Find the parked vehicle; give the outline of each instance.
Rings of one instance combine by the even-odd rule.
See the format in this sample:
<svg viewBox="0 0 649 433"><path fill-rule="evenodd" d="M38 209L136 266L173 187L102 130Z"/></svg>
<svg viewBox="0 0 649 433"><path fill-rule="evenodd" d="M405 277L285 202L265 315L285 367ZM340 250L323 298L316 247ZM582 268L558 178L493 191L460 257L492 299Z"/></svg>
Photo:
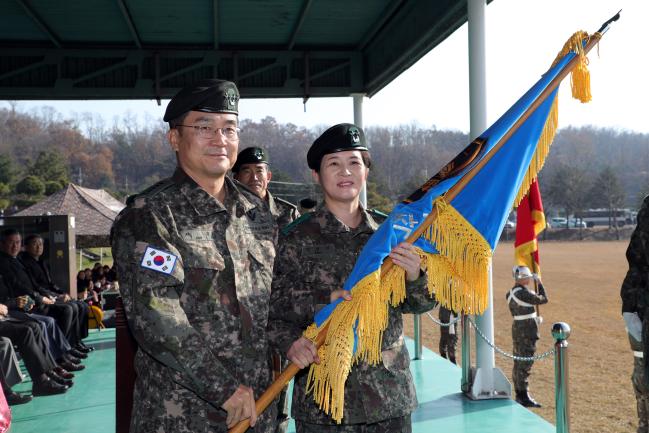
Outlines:
<svg viewBox="0 0 649 433"><path fill-rule="evenodd" d="M586 222L575 218L571 218L568 220L563 217L556 217L551 219L551 227L556 228L586 228L587 226Z"/></svg>
<svg viewBox="0 0 649 433"><path fill-rule="evenodd" d="M575 217L584 221L588 227L599 226L607 226L612 227L614 222L613 214L615 216L615 221L620 228L627 224L635 224L637 212L632 211L629 209L618 209L614 211L600 208L601 209L589 209L585 211L575 213Z"/></svg>

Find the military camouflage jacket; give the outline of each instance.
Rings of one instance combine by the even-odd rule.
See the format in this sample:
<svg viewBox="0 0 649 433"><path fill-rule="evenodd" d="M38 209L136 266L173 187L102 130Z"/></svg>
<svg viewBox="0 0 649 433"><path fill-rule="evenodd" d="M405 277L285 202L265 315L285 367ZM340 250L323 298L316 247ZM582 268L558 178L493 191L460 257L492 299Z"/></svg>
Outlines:
<svg viewBox="0 0 649 433"><path fill-rule="evenodd" d="M282 199L274 197L268 190L267 195L267 200L270 211L276 221L279 228L282 228L292 222L300 216L300 214L296 206Z"/></svg>
<svg viewBox="0 0 649 433"><path fill-rule="evenodd" d="M258 397L269 384L271 376L268 360L266 328L273 265L277 236L277 227L266 207L256 195L237 187L233 181L226 177L226 198L222 204L207 193L179 168L172 178L163 181L131 199L115 221L111 235L112 248L129 325L140 347L136 359L137 380L134 400L132 432L169 431L226 431L224 411L219 408L241 384L253 387ZM271 431L272 427L265 428L264 416L255 431Z"/></svg>
<svg viewBox="0 0 649 433"><path fill-rule="evenodd" d="M621 287L622 308L622 312L637 312L643 318L646 309L649 305L649 288L647 284L649 272L649 196L645 198L637 216L637 225L632 235L626 252L626 256L629 266L628 270Z"/></svg>
<svg viewBox="0 0 649 433"><path fill-rule="evenodd" d="M276 260L269 316L269 338L278 344L281 353L285 354L293 341L300 337L304 329L313 322L314 313L329 302L331 292L342 287L364 245L379 225L370 213L363 211L363 221L355 230L345 226L321 204L313 213L306 214L282 230L285 235L280 237L280 246ZM343 424L372 423L409 414L417 407L417 401L409 366L410 358L403 339L402 313L420 313L433 308L435 301L428 295L424 276L415 282L407 285L407 298L401 306L389 309L389 322L383 336L383 362L377 366L362 364L353 367L346 383ZM308 368L296 376L293 390L292 415L296 419L318 424L334 424L333 420L316 406L311 395L305 395L305 387Z"/></svg>

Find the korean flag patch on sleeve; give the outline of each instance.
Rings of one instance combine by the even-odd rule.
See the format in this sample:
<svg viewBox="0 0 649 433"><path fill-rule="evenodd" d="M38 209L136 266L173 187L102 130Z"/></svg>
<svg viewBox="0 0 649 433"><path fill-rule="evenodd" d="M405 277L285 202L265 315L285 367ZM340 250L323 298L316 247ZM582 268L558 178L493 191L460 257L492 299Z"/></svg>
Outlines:
<svg viewBox="0 0 649 433"><path fill-rule="evenodd" d="M142 258L141 265L142 268L150 269L159 272L166 274L171 274L173 271L178 257L166 251L147 246L146 250Z"/></svg>

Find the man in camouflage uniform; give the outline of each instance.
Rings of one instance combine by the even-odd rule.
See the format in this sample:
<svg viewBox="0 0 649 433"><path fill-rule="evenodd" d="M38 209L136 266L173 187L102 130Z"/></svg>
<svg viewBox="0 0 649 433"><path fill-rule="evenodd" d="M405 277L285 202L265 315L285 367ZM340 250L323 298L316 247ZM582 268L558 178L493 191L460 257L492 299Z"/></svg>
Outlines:
<svg viewBox="0 0 649 433"><path fill-rule="evenodd" d="M169 432L225 432L238 421L249 418L256 431L272 433L276 420L275 405L258 417L253 403L271 382L266 328L277 228L263 202L254 194L239 186L225 174L235 161L238 144L238 90L233 83L220 80L203 80L181 90L169 103L164 118L170 125L168 139L177 156L178 166L173 176L129 199L126 207L115 221L111 234L112 248L129 325L139 345L135 360L136 380L130 433Z"/></svg>
<svg viewBox="0 0 649 433"><path fill-rule="evenodd" d="M330 210L330 193L322 180L328 163L335 163L349 173L357 167L369 168L369 158L362 131L353 125L343 124L331 128L315 141L308 154L308 163L324 190L325 202L283 229L275 267L269 319L269 331L271 341L276 342L283 353L300 367L304 367L314 359L314 351L304 363L298 362L290 355L295 346L306 340L300 337L305 328L313 322L314 314L332 300L332 294L340 291L362 248L384 219L382 215L362 208L357 202L357 194L349 204L357 218L358 224L345 224L339 213ZM362 362L352 368L345 385L345 404L342 425L338 424L315 404L312 396L305 393L308 369L302 370L295 378L293 390L292 415L296 421L297 433L326 432L411 432L410 414L417 406L415 389L409 368L410 357L404 343L402 313L420 313L434 308L435 300L428 295L425 276L421 272L418 258L410 246L406 247L401 244L392 253L415 255L414 278L406 284L407 298L398 308L389 308L388 326L383 334L382 364L371 366ZM346 166L344 160L320 162L331 155L351 154L358 154L351 167ZM350 175L342 175L346 181L338 181L342 189L353 182L357 193L364 182ZM391 254L397 265L398 260Z"/></svg>
<svg viewBox="0 0 649 433"><path fill-rule="evenodd" d="M535 306L547 303L548 301L545 290L538 277L532 274L527 266L515 266L513 272L515 285L506 295L509 308L514 320L512 324L513 351L515 356L524 357L533 357L536 350L536 342L539 338L539 325L540 318L535 310ZM542 407L539 403L534 400L529 393L528 379L534 361L524 361L514 360L513 373L512 378L517 402L526 407ZM535 278L538 282L538 294L534 292L533 286Z"/></svg>
<svg viewBox="0 0 649 433"><path fill-rule="evenodd" d="M648 334L648 328L649 324L647 306L649 306L649 288L647 279L649 272L649 197L646 197L637 216L637 225L631 237L626 253L629 268L621 287L622 312L634 356L634 368L632 376L632 381L636 397L638 417L639 418L637 433L649 433L649 387L647 371L647 351L643 340Z"/></svg>
<svg viewBox="0 0 649 433"><path fill-rule="evenodd" d="M267 155L263 148L255 147L248 147L240 152L232 169L233 177L248 188L266 202L271 213L280 228L284 227L299 217L299 212L296 206L289 202L274 196L267 189L272 176ZM278 418L277 433L283 433L287 431L289 419L287 394L288 384L280 394L278 400ZM272 358L273 376L277 377L288 364L287 360L280 355L277 351L273 351Z"/></svg>
<svg viewBox="0 0 649 433"><path fill-rule="evenodd" d="M268 186L272 176L267 155L263 148L255 147L248 147L240 152L232 169L233 177L263 199L267 203L271 213L277 222L280 229L298 218L300 214L296 206L288 201L273 196L268 190Z"/></svg>

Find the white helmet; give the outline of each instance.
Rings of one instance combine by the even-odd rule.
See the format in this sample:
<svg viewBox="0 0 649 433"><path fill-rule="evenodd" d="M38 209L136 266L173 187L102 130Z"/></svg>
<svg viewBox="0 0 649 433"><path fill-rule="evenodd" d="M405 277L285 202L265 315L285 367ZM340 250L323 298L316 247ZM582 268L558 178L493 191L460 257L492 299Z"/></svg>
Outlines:
<svg viewBox="0 0 649 433"><path fill-rule="evenodd" d="M512 273L515 280L519 280L529 278L533 278L533 274L527 266L514 266L513 269Z"/></svg>

